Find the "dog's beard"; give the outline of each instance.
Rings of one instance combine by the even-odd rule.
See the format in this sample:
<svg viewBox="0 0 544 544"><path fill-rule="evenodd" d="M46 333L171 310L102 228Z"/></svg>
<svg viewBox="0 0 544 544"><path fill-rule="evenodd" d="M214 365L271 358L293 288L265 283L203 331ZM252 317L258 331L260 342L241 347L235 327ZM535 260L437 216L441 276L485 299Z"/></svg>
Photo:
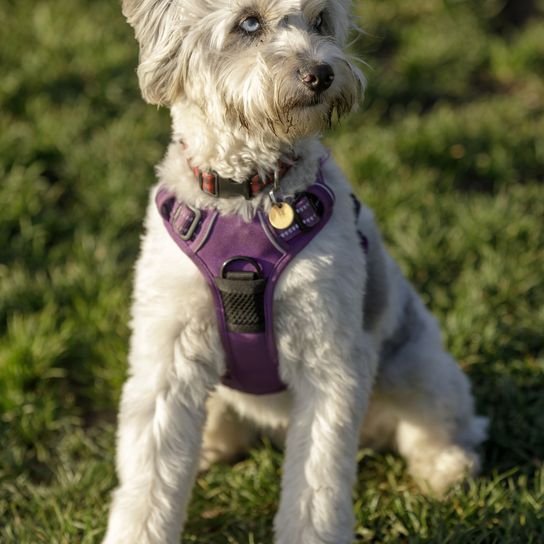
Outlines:
<svg viewBox="0 0 544 544"><path fill-rule="evenodd" d="M358 95L355 78L350 85L338 85L329 90L318 94L306 92L300 89L293 93L284 95L278 91L274 98L272 113L270 117L272 121L271 125L276 134L290 141L301 137L319 134L332 126L333 122L350 112L354 105Z"/></svg>
<svg viewBox="0 0 544 544"><path fill-rule="evenodd" d="M333 85L323 92L316 93L304 87L295 76L296 72L292 67L284 65L275 71L273 66L264 74L253 73L252 77L259 80L253 85L246 85L246 91L243 96L233 89L225 89L220 95L223 101L221 108L229 125L245 130L249 136L265 139L274 138L291 143L301 138L320 134L326 129L330 128L334 122L352 110L362 91L363 85L362 76L343 58L334 63L335 79Z"/></svg>

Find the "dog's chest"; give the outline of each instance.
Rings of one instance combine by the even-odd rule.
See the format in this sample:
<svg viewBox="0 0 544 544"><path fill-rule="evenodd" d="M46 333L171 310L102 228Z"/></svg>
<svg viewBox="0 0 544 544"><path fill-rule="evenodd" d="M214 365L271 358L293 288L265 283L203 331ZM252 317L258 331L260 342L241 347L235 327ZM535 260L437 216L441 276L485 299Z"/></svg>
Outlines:
<svg viewBox="0 0 544 544"><path fill-rule="evenodd" d="M236 371L244 382L246 365L259 375L261 390L249 390L254 393L265 392L281 383L278 361L282 367L302 358L309 345L320 341L333 342L335 334L354 327L362 328L362 295L365 278L364 256L356 234L351 200L341 195L327 225L286 266L273 292L272 311L268 326L272 327L276 353L276 362L272 364L254 350L247 353L248 360L240 363ZM167 232L158 215L151 210L138 268L136 287L135 308L145 300L147 305L155 305L163 315L168 314L179 323L180 331L200 324L199 331L215 331L205 343L218 343L218 328L225 325L218 316L215 294L196 263L179 249ZM222 346L227 362L227 371L232 370L229 366L228 349L223 340ZM272 376L263 383L261 377L268 372ZM237 389L244 390L243 384ZM242 248L236 248L237 254Z"/></svg>

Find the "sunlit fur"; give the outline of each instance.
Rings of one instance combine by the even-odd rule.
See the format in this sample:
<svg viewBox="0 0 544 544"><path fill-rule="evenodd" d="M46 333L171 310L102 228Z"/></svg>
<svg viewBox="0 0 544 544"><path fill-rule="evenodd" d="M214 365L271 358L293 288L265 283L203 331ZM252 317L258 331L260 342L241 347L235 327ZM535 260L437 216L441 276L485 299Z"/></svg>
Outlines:
<svg viewBox="0 0 544 544"><path fill-rule="evenodd" d="M123 0L123 10L140 44L139 82L145 100L172 109L173 140L158 170L158 179L188 205L212 208L250 220L259 208L270 209L270 200L265 193L253 199L216 199L199 190L188 162L241 182L251 173L271 173L280 160L294 163L280 185L287 197L314 184L321 159L325 181L337 196L333 214L328 224L290 264L277 285L274 301L274 327L282 379L288 386L288 392L260 397L239 393L218 384L226 366L210 289L198 269L171 240L153 203L156 187L151 193L140 257L136 267L128 377L120 406L117 452L118 488L114 491L105 544L177 544L186 519L186 510L197 471L216 461L236 459L262 431L286 447L281 496L274 526L275 544L351 544L354 527L352 495L359 444L395 449L406 458L409 471L425 490L444 495L448 487L477 472L480 463L475 450L485 437L486 419L475 415L469 382L450 355L443 349L437 324L385 250L370 210L364 206L355 218L350 186L318 140L320 132L355 106L363 91L364 78L344 50L350 27L350 1L341 0ZM316 95L302 83L298 73L313 63L329 63L336 75L331 87ZM246 17L258 17L263 30L255 36L240 31L240 24ZM356 227L369 239L369 253L362 252ZM316 28L316 18L323 12L323 27Z"/></svg>

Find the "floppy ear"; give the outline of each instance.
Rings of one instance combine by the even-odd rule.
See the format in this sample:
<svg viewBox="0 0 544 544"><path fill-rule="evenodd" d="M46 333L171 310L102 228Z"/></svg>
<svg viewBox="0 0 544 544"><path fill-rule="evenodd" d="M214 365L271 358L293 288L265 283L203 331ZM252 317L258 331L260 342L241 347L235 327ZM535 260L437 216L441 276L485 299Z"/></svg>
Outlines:
<svg viewBox="0 0 544 544"><path fill-rule="evenodd" d="M332 14L332 19L331 23L337 40L340 46L344 47L351 31L357 28L352 13L352 0L339 0L329 3L327 10Z"/></svg>
<svg viewBox="0 0 544 544"><path fill-rule="evenodd" d="M181 9L179 0L123 0L122 9L127 20L135 30L135 34L140 46L140 63L137 71L141 90L143 97L148 103L160 105L170 105L182 91L181 71L178 65L179 52L182 44L181 15Z"/></svg>

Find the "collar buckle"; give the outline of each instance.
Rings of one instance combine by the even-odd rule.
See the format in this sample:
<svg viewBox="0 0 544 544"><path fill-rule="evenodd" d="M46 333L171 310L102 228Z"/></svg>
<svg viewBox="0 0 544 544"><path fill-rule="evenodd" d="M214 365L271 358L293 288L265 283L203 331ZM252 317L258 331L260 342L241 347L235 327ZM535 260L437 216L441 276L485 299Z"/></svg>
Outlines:
<svg viewBox="0 0 544 544"><path fill-rule="evenodd" d="M201 190L206 193L217 198L220 196L219 181L219 177L216 171L202 171L197 169L198 176L198 180Z"/></svg>

